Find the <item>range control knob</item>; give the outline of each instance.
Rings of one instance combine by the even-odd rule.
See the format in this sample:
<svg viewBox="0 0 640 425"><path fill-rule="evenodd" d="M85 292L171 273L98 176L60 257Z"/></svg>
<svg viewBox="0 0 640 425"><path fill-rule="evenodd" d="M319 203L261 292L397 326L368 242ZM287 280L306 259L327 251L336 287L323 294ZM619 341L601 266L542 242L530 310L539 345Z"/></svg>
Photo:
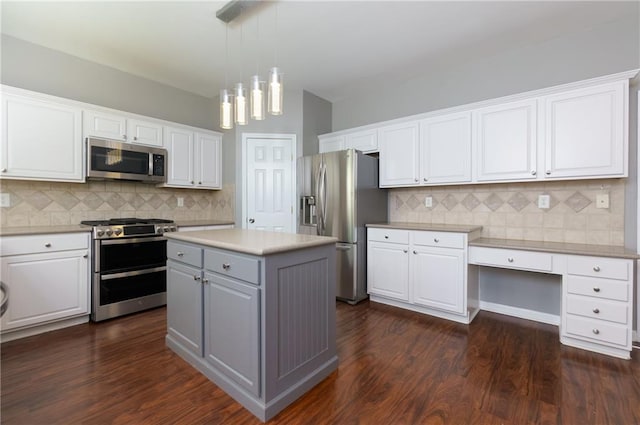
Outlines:
<svg viewBox="0 0 640 425"><path fill-rule="evenodd" d="M106 231L106 235L109 236L111 236L113 234L113 230L111 229L107 229Z"/></svg>
<svg viewBox="0 0 640 425"><path fill-rule="evenodd" d="M98 229L96 232L96 234L99 238L100 237L104 235L104 231L102 229Z"/></svg>
<svg viewBox="0 0 640 425"><path fill-rule="evenodd" d="M167 232L171 230L169 228L168 226L164 226L163 228L163 232Z"/></svg>
<svg viewBox="0 0 640 425"><path fill-rule="evenodd" d="M114 234L117 236L121 234L122 233L122 229L118 228L114 229Z"/></svg>
<svg viewBox="0 0 640 425"><path fill-rule="evenodd" d="M161 234L163 233L163 228L160 226L158 226L156 230L156 233Z"/></svg>

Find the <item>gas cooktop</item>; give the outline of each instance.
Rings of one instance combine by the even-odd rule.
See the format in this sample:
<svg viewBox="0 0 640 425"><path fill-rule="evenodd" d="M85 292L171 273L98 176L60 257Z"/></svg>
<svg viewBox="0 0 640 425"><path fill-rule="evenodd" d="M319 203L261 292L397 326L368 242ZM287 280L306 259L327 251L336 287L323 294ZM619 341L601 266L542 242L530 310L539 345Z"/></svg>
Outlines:
<svg viewBox="0 0 640 425"><path fill-rule="evenodd" d="M171 224L175 222L173 220L163 219L152 219L142 218L111 218L113 219L101 220L89 220L81 221L81 224L93 226L106 226L129 225L154 224Z"/></svg>
<svg viewBox="0 0 640 425"><path fill-rule="evenodd" d="M178 230L173 220L163 219L117 218L106 220L91 220L81 221L81 224L86 225L93 226L93 235L95 240L104 239L147 236L152 236L169 232L173 232Z"/></svg>

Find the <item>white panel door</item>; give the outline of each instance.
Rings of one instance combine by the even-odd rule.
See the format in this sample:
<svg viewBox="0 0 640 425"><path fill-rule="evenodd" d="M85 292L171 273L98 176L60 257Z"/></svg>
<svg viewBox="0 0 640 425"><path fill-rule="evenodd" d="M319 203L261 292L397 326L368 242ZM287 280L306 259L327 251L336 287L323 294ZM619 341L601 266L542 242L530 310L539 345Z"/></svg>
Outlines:
<svg viewBox="0 0 640 425"><path fill-rule="evenodd" d="M197 179L196 183L198 187L214 189L221 189L221 136L203 133L195 133L196 140L195 155L195 175Z"/></svg>
<svg viewBox="0 0 640 425"><path fill-rule="evenodd" d="M579 177L602 176L622 176L626 174L625 155L624 100L628 82L626 81L575 90L551 96L545 97L545 177Z"/></svg>
<svg viewBox="0 0 640 425"><path fill-rule="evenodd" d="M165 127L164 131L165 147L168 151L168 169L167 184L170 185L193 187L195 185L194 174L194 133L185 129Z"/></svg>
<svg viewBox="0 0 640 425"><path fill-rule="evenodd" d="M127 134L126 119L124 116L89 110L83 110L83 132L85 137L94 136L118 140L123 141L127 141Z"/></svg>
<svg viewBox="0 0 640 425"><path fill-rule="evenodd" d="M464 254L462 250L437 248L421 248L413 248L411 259L411 274L410 278L412 293L412 302L416 304L456 313L462 313L466 310L464 288Z"/></svg>
<svg viewBox="0 0 640 425"><path fill-rule="evenodd" d="M84 181L83 165L82 110L64 104L25 97L6 94L3 98L2 129L2 143L0 151L1 177L67 181Z"/></svg>
<svg viewBox="0 0 640 425"><path fill-rule="evenodd" d="M134 119L127 119L127 135L130 142L138 144L149 145L159 147L163 147L163 140L162 125L156 123Z"/></svg>
<svg viewBox="0 0 640 425"><path fill-rule="evenodd" d="M536 165L537 121L537 103L535 99L514 102L475 110L473 118L475 131L474 132L476 177L478 181L531 180L536 179L537 169Z"/></svg>
<svg viewBox="0 0 640 425"><path fill-rule="evenodd" d="M337 151L345 149L345 136L331 136L327 137L319 137L319 153Z"/></svg>
<svg viewBox="0 0 640 425"><path fill-rule="evenodd" d="M295 233L293 200L295 187L293 183L293 140L285 138L257 138L251 137L246 140L247 200L247 220L246 227L252 229Z"/></svg>
<svg viewBox="0 0 640 425"><path fill-rule="evenodd" d="M420 152L421 158L420 165L421 175L420 184L451 183L471 182L471 112L464 112L459 114L446 115L423 120L420 129Z"/></svg>
<svg viewBox="0 0 640 425"><path fill-rule="evenodd" d="M379 129L378 140L380 151L379 159L380 173L379 182L381 187L387 187L417 185L419 184L419 121L410 122L389 126Z"/></svg>
<svg viewBox="0 0 640 425"><path fill-rule="evenodd" d="M409 301L409 257L407 245L385 243L369 241L367 249L367 282L369 294L378 295L403 301Z"/></svg>

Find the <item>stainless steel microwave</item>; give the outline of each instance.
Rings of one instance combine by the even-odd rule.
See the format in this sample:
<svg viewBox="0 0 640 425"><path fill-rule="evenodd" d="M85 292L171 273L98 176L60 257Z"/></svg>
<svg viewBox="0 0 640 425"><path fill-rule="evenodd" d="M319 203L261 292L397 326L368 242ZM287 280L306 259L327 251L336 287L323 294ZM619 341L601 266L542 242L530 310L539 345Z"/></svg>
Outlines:
<svg viewBox="0 0 640 425"><path fill-rule="evenodd" d="M113 140L90 137L87 140L87 177L95 179L113 179L128 180L152 183L161 183L166 182L167 168L167 151L161 148L125 143Z"/></svg>

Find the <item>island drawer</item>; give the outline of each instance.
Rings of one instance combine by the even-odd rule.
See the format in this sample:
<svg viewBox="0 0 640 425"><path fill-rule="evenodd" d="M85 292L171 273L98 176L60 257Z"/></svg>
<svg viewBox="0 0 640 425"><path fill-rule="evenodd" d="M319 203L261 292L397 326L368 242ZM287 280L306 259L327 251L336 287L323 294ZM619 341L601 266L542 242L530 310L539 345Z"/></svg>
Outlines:
<svg viewBox="0 0 640 425"><path fill-rule="evenodd" d="M569 256L567 259L567 271L569 274L620 280L629 280L629 261L619 259L595 257L581 256Z"/></svg>
<svg viewBox="0 0 640 425"><path fill-rule="evenodd" d="M368 228L367 232L368 240L375 241L394 243L405 244L409 244L409 231L405 230L392 229L386 228Z"/></svg>
<svg viewBox="0 0 640 425"><path fill-rule="evenodd" d="M173 241L169 240L167 244L167 257L170 259L187 264L191 265L198 268L202 268L202 249L198 247Z"/></svg>
<svg viewBox="0 0 640 425"><path fill-rule="evenodd" d="M260 259L235 254L225 251L206 249L204 257L204 263L207 270L255 284L260 284Z"/></svg>
<svg viewBox="0 0 640 425"><path fill-rule="evenodd" d="M528 270L548 272L552 271L552 266L553 262L551 254L547 253L495 248L481 247L472 246L469 250L469 263L475 264L514 269Z"/></svg>
<svg viewBox="0 0 640 425"><path fill-rule="evenodd" d="M421 231L413 232L413 244L418 245L451 248L456 248L463 249L465 244L464 234L459 233L445 232Z"/></svg>

